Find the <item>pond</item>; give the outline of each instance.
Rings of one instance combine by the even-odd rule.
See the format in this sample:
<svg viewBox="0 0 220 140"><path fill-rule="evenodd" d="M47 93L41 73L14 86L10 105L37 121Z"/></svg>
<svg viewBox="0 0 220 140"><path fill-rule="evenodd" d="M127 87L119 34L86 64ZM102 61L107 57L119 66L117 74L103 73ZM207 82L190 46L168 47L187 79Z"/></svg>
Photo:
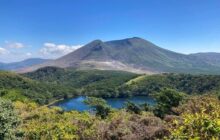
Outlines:
<svg viewBox="0 0 220 140"><path fill-rule="evenodd" d="M149 103L147 104L152 105L156 104L155 103L154 99L150 97L146 96L132 96L134 97L118 98L109 98L105 99L108 105L109 105L113 108L117 108L118 109L123 107L124 105L128 100L133 102L137 104ZM57 106L60 107L66 111L74 110L81 111L86 111L91 109L91 107L90 107L83 102L86 98L86 96L79 96L74 98L63 100L54 104L53 106Z"/></svg>

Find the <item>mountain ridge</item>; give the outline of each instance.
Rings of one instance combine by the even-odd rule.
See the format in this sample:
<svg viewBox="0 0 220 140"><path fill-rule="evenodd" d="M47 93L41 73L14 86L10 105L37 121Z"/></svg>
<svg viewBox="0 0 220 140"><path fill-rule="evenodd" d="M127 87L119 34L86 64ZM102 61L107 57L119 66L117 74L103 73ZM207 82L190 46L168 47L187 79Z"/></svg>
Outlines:
<svg viewBox="0 0 220 140"><path fill-rule="evenodd" d="M148 41L138 37L131 38L126 39L109 41L95 40L76 50L70 53L55 60L49 61L45 63L31 67L23 71L24 72L32 71L42 67L49 66L53 66L65 68L68 67L72 67L80 69L90 69L113 70L120 70L133 72L138 73L150 73L148 74L157 73L169 72L180 73L184 73L207 74L220 74L220 62L212 63L209 61L203 60L204 58L200 56L196 55L188 55L175 52L162 48Z"/></svg>
<svg viewBox="0 0 220 140"><path fill-rule="evenodd" d="M31 58L27 59L17 62L6 63L0 62L0 70L5 70L14 71L28 67L39 64L43 63L50 60L50 59L34 58Z"/></svg>

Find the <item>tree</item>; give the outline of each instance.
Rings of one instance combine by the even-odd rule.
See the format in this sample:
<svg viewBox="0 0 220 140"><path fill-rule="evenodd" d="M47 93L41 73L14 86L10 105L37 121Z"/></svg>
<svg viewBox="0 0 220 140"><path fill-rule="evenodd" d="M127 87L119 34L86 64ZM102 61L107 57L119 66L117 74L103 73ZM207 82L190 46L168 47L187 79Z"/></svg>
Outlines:
<svg viewBox="0 0 220 140"><path fill-rule="evenodd" d="M172 89L166 89L168 88L164 89L160 92L155 95L156 100L157 104L153 112L154 112L155 115L159 117L163 118L165 114L171 114L173 113L171 109L173 107L177 107L179 104L184 98L185 94Z"/></svg>
<svg viewBox="0 0 220 140"><path fill-rule="evenodd" d="M141 112L142 110L140 106L130 101L127 101L125 108L128 112L132 112L136 114L141 114Z"/></svg>
<svg viewBox="0 0 220 140"><path fill-rule="evenodd" d="M139 106L141 107L143 111L152 111L152 107L147 103L144 103Z"/></svg>
<svg viewBox="0 0 220 140"><path fill-rule="evenodd" d="M13 105L12 104L10 101L7 101L0 98L0 138L1 140L8 139L15 139L15 130L16 128L19 124L19 120L17 115L15 114Z"/></svg>
<svg viewBox="0 0 220 140"><path fill-rule="evenodd" d="M220 91L217 91L216 93L219 100L220 100Z"/></svg>
<svg viewBox="0 0 220 140"><path fill-rule="evenodd" d="M137 104L133 102L129 101L127 101L125 105L125 107L126 111L137 114L141 114L142 111L151 111L151 106L149 104L145 103L141 104Z"/></svg>
<svg viewBox="0 0 220 140"><path fill-rule="evenodd" d="M87 97L85 101L84 102L88 105L94 108L95 108L96 114L96 115L102 117L100 118L105 119L111 111L111 107L108 105L107 104L105 100L101 98L91 97Z"/></svg>

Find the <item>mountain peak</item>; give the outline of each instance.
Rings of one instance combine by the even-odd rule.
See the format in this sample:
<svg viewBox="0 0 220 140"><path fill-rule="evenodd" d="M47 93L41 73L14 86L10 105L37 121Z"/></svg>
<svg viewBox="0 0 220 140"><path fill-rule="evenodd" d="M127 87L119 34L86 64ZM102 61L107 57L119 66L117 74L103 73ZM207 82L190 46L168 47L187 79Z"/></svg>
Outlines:
<svg viewBox="0 0 220 140"><path fill-rule="evenodd" d="M139 37L133 37L129 39L140 40L145 40Z"/></svg>
<svg viewBox="0 0 220 140"><path fill-rule="evenodd" d="M104 45L105 45L103 41L101 40L95 40L86 45L86 48L90 48L91 51L95 51L102 50Z"/></svg>
<svg viewBox="0 0 220 140"><path fill-rule="evenodd" d="M93 41L88 44L98 45L103 43L103 41L98 39L97 39Z"/></svg>

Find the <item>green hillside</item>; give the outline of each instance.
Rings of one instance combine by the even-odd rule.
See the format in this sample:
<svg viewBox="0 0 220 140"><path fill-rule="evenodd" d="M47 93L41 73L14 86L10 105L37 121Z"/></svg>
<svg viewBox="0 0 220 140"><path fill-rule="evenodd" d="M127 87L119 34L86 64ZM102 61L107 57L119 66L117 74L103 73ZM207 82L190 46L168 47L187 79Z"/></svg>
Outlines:
<svg viewBox="0 0 220 140"><path fill-rule="evenodd" d="M48 83L61 84L66 86L70 86L76 88L80 88L85 86L94 85L100 85L102 83L106 83L110 89L113 86L124 83L124 82L137 76L139 75L127 72L119 71L115 71L89 70L82 70L70 69L65 69L54 67L45 67L47 68L42 68L34 72L24 74L24 76L25 76L32 79L37 80Z"/></svg>
<svg viewBox="0 0 220 140"><path fill-rule="evenodd" d="M69 87L77 88L81 95L88 95L104 97L113 97L117 96L117 88L122 85L126 82L138 76L137 74L130 73L128 72L118 71L114 71L92 70L85 70L65 69L53 67L47 67L38 70L34 72L25 74L23 75L29 78L50 84L50 83L58 85L61 85L68 88Z"/></svg>
<svg viewBox="0 0 220 140"><path fill-rule="evenodd" d="M162 74L158 75L143 75L129 81L118 89L123 95L137 95L135 94L141 95L145 95L154 94L155 92L159 92L160 90L164 88L168 88L175 89L175 90L189 94L203 94L209 92L216 91L220 90L220 76L206 75L199 75L179 74Z"/></svg>
<svg viewBox="0 0 220 140"><path fill-rule="evenodd" d="M91 70L85 70L65 69L53 67L46 67L30 73L24 74L28 78L49 84L61 85L61 86L69 88L70 87L76 88L80 95L88 95L100 97L120 97L138 95L149 95L158 92L164 88L171 88L189 94L202 94L220 89L220 76L208 75L200 75L178 74L169 74L147 75L140 75L126 72L118 71L113 71Z"/></svg>
<svg viewBox="0 0 220 140"><path fill-rule="evenodd" d="M175 90L189 94L204 94L204 93L216 91L220 89L220 76L204 75L171 74L149 75L139 75L127 72L118 71L86 70L64 69L53 67L46 67L31 73L27 73L23 75L19 75L14 73L0 71L0 87L2 94L9 96L15 92L17 92L16 95L21 95L26 97L41 104L46 104L58 99L67 98L73 97L79 95L85 95L108 98L109 97L124 97L138 95L151 95L162 90L162 89L167 88L175 89ZM8 92L13 90L12 93Z"/></svg>
<svg viewBox="0 0 220 140"><path fill-rule="evenodd" d="M103 71L99 70L85 71L80 71L73 69L64 69L52 67L47 67L39 70L33 73L28 73L24 75L19 75L14 73L1 71L0 74L0 89L4 92L8 90L13 90L24 96L41 104L45 104L58 99L67 98L72 97L78 95L89 95L107 97L108 94L111 94L108 96L113 96L116 88L133 78L134 78L138 75L132 73L116 71Z"/></svg>
<svg viewBox="0 0 220 140"><path fill-rule="evenodd" d="M10 94L11 90L17 91L16 92L16 93L26 97L41 104L49 103L50 101L64 97L64 95L69 94L73 95L72 96L76 95L76 92L74 88L69 87L65 87L61 85L56 85L51 83L49 84L42 82L36 81L22 76L14 73L8 72L0 71L0 85L1 93L5 95L8 94Z"/></svg>

